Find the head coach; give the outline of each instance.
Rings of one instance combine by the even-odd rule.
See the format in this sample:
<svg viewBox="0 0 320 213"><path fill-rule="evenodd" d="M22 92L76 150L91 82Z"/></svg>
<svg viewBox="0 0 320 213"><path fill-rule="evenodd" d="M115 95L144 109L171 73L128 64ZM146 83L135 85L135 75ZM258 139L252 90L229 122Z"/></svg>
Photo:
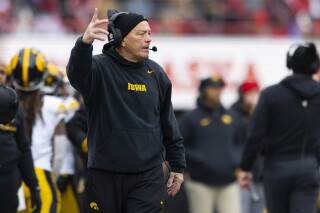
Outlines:
<svg viewBox="0 0 320 213"><path fill-rule="evenodd" d="M75 42L67 67L67 72L71 85L82 93L88 118L88 175L83 206L85 212L124 213L158 213L163 211L164 205L163 200L165 189L165 180L162 168L162 162L168 162L170 170L169 178L166 185L168 194L173 196L178 192L183 181L183 173L185 166L185 154L181 135L175 117L171 101L172 84L160 65L149 58L149 54L151 39L151 30L147 18L138 14L113 10L108 10L108 19L98 19L98 10L95 9L92 19L83 35ZM107 35L109 41L104 46L101 54L92 56L94 40L106 40ZM108 30L103 29L102 25L108 23ZM156 52L156 47L151 49Z"/></svg>

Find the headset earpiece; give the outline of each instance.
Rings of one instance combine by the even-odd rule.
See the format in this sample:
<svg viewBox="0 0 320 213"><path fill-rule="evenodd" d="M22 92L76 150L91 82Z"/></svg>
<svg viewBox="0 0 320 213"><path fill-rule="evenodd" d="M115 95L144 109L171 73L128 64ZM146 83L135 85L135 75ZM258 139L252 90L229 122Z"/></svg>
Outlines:
<svg viewBox="0 0 320 213"><path fill-rule="evenodd" d="M293 63L293 57L296 50L301 46L306 46L304 45L298 44L295 44L291 45L287 53L287 57L286 64L288 69L292 69L293 65L294 61Z"/></svg>
<svg viewBox="0 0 320 213"><path fill-rule="evenodd" d="M125 12L120 12L113 14L109 19L108 30L109 32L108 37L109 43L116 47L120 46L122 39L123 39L122 36L120 29L116 28L114 24L118 17L123 14L128 14Z"/></svg>

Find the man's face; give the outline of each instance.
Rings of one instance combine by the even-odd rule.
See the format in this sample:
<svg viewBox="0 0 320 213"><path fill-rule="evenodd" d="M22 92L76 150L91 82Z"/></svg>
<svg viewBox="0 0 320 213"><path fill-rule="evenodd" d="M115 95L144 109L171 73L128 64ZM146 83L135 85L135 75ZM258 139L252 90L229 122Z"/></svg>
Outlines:
<svg viewBox="0 0 320 213"><path fill-rule="evenodd" d="M209 106L214 107L219 105L220 103L220 98L222 90L222 87L218 87L208 86L205 88L204 89L204 100Z"/></svg>
<svg viewBox="0 0 320 213"><path fill-rule="evenodd" d="M258 89L253 89L255 90L252 90L248 92L243 95L243 101L245 105L246 106L252 109L255 107L258 101L260 93Z"/></svg>
<svg viewBox="0 0 320 213"><path fill-rule="evenodd" d="M122 44L125 56L126 59L133 62L138 62L148 58L149 54L149 50L148 50L151 40L151 30L148 22L146 21L142 21L132 29L128 35L123 39L123 44Z"/></svg>
<svg viewBox="0 0 320 213"><path fill-rule="evenodd" d="M6 72L6 68L5 64L1 61L0 62L0 86L3 86L6 82L7 77Z"/></svg>

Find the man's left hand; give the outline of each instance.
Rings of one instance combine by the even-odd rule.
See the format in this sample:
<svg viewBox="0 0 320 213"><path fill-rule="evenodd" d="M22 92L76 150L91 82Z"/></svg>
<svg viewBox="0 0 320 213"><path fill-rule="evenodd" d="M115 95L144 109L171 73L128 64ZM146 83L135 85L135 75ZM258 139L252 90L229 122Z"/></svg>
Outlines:
<svg viewBox="0 0 320 213"><path fill-rule="evenodd" d="M182 182L183 184L184 178L182 173L180 173L170 172L170 175L167 184L167 191L168 195L173 197L177 194L180 189Z"/></svg>

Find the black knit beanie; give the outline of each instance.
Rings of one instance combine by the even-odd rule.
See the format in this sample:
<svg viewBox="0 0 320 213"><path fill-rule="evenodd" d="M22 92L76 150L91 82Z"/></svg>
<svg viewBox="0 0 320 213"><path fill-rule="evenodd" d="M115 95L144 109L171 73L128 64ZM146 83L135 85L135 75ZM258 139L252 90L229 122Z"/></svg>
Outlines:
<svg viewBox="0 0 320 213"><path fill-rule="evenodd" d="M120 15L119 16L114 23L115 27L119 29L121 32L122 38L125 38L128 33L138 24L143 21L148 21L147 18L141 15L133 13L124 13Z"/></svg>

